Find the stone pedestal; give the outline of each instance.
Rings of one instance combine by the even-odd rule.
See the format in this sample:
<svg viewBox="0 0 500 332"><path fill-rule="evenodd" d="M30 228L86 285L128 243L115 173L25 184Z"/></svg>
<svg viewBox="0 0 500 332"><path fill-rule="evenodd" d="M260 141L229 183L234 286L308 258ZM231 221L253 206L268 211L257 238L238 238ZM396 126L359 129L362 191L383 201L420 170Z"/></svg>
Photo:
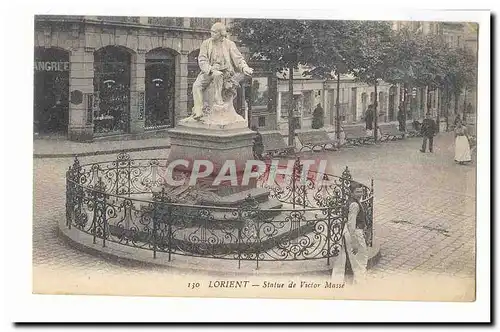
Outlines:
<svg viewBox="0 0 500 332"><path fill-rule="evenodd" d="M197 183L205 182L208 187L219 195L224 196L232 194L255 187L255 182L247 186L229 186L226 182L214 188L210 186L227 160L233 160L236 167L236 172L240 180L248 160L254 159L252 150L253 144L254 132L247 128L247 121L235 112L227 103L223 105L215 105L210 113L199 120L188 118L180 121L177 127L168 131L171 143L171 150L168 158L171 163L173 160L182 159L189 161L189 167L186 169L181 166L177 166L174 170L191 173L194 160L210 160L214 166L212 175Z"/></svg>

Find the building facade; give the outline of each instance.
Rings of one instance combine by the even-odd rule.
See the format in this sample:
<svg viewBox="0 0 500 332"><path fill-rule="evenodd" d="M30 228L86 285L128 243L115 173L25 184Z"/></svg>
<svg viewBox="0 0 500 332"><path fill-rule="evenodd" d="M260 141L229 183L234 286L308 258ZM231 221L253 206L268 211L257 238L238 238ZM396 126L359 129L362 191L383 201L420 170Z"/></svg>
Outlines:
<svg viewBox="0 0 500 332"><path fill-rule="evenodd" d="M189 115L193 105L192 86L199 72L198 60L199 48L203 40L209 37L211 25L218 20L230 26L231 19L223 18L126 17L70 16L36 16L35 22L34 69L34 129L36 136L65 135L69 140L86 141L113 136L130 135L139 137L152 133L164 132ZM348 75L341 76L339 90L335 80L318 80L303 76L301 69L295 72L293 104L296 127L306 129L312 128L313 111L319 104L324 109L324 126L332 131L335 127L336 99L338 94L340 105L340 120L343 125L363 122L367 107L374 102L374 87L358 82ZM249 127L286 132L288 127L289 92L287 80L267 68L265 63L249 63L255 70L252 78L242 83L235 105L237 112L248 119ZM454 47L469 47L477 52L477 31L466 24L439 22L393 22L394 30L410 24L412 29L425 33L441 34ZM435 115L441 108L440 91L429 91L425 88L413 88L406 93L409 98L407 119L421 119L428 110ZM404 94L401 87L381 82L378 86L378 122L396 121L398 109ZM460 109L475 108L475 86L460 99Z"/></svg>
<svg viewBox="0 0 500 332"><path fill-rule="evenodd" d="M190 88L198 73L197 56L202 41L210 36L210 27L219 18L108 17L83 16L36 16L35 21L34 72L34 130L37 135L54 134L66 135L70 140L89 141L99 137L130 134L136 135L173 127L181 119L188 116L192 99Z"/></svg>
<svg viewBox="0 0 500 332"><path fill-rule="evenodd" d="M314 110L319 104L324 111L324 126L329 130L334 130L336 117L336 105L337 93L339 98L339 110L341 125L355 124L364 121L364 115L369 105L375 102L375 88L363 83L357 82L350 75L341 75L339 89L335 80L320 80L303 78L294 80L294 103L296 128L311 130ZM395 121L399 105L400 93L398 88L382 81L377 88L378 98L378 113L380 122ZM280 79L278 90L278 103L276 117L279 130L286 131L288 127L288 116L290 101L287 80Z"/></svg>

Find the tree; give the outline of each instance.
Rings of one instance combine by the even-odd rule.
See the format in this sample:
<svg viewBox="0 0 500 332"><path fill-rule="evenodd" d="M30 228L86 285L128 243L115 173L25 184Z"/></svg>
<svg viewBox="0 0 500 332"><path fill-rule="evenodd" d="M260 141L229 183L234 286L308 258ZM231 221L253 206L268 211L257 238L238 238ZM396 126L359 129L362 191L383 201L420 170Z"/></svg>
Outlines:
<svg viewBox="0 0 500 332"><path fill-rule="evenodd" d="M388 61L394 65L389 66L384 80L390 83L403 85L403 103L402 108L404 117L403 121L406 122L407 116L408 92L413 87L425 87L428 73L428 67L426 64L425 45L426 41L425 36L417 32L411 30L405 27L394 33L392 39L392 52L389 54Z"/></svg>
<svg viewBox="0 0 500 332"><path fill-rule="evenodd" d="M417 68L417 79L419 86L427 86L427 95L428 105L430 100L429 95L431 90L441 89L445 87L446 65L446 62L449 55L449 49L446 43L444 43L442 39L435 35L428 35L423 37L420 47L420 58L419 65ZM438 129L439 127L440 119L439 110L437 113L437 117Z"/></svg>
<svg viewBox="0 0 500 332"><path fill-rule="evenodd" d="M393 50L392 30L390 23L377 21L363 21L359 26L359 30L355 39L359 41L359 50L351 54L349 64L355 77L360 81L374 86L375 92L373 107L374 115L374 140L378 141L378 90L377 92L378 81L386 78L387 74L394 65L390 55Z"/></svg>
<svg viewBox="0 0 500 332"><path fill-rule="evenodd" d="M466 90L468 86L470 87L475 84L475 76L476 61L474 56L468 49L464 48L465 49L450 49L447 59L446 74L444 80L449 87L450 92L454 94L454 114L458 116L458 108L459 98L462 92ZM447 127L448 129L448 122Z"/></svg>
<svg viewBox="0 0 500 332"><path fill-rule="evenodd" d="M304 65L310 62L308 58L314 53L311 35L313 32L311 28L311 21L301 20L267 19L235 19L232 24L230 31L237 39L249 49L252 60L267 60L273 71L281 73L288 69L289 91L288 130L288 143L291 147L295 145L295 136L293 100L293 72L300 64Z"/></svg>
<svg viewBox="0 0 500 332"><path fill-rule="evenodd" d="M327 79L336 79L337 83L336 106L336 114L335 118L336 128L335 130L337 139L340 140L340 104L339 100L340 82L340 75L351 73L352 69L350 60L359 49L359 38L358 38L360 23L359 21L332 21L316 20L310 23L311 28L309 37L312 41L312 46L313 53L309 54L308 59L310 67L306 74L316 78Z"/></svg>

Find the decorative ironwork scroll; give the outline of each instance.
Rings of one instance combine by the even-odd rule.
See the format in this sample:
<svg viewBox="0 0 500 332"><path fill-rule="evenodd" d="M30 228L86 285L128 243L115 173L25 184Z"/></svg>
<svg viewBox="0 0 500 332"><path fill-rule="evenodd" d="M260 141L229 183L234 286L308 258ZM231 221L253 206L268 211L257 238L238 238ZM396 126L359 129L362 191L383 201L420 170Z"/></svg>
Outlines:
<svg viewBox="0 0 500 332"><path fill-rule="evenodd" d="M282 209L265 209L255 197L248 196L239 206L224 207L220 206L184 204L174 199L177 192L172 188L165 187L168 162L164 159L132 159L128 153L120 153L114 161L82 165L77 157L66 172L66 211L67 227L73 227L91 236L96 244L101 242L104 247L109 242L152 251L154 257L160 252L167 253L169 259L175 255L223 259L240 261L254 261L258 265L262 261L290 261L324 259L329 264L330 258L338 255L342 247L343 231L347 216L346 211L352 176L347 166L340 177L329 174L312 173L303 178L300 158L295 160L292 175L269 186L270 196L283 203ZM365 232L368 246L372 246L373 228L373 183L371 187L363 186L363 196L360 202L366 213L367 222Z"/></svg>

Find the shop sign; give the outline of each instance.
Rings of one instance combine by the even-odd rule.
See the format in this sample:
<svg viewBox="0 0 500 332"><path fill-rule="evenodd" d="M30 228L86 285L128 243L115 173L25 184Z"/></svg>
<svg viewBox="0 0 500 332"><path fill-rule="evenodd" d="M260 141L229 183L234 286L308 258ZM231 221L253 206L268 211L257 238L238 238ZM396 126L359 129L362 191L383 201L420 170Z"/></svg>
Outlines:
<svg viewBox="0 0 500 332"><path fill-rule="evenodd" d="M35 61L34 67L35 71L69 71L69 62L65 62L47 61Z"/></svg>

